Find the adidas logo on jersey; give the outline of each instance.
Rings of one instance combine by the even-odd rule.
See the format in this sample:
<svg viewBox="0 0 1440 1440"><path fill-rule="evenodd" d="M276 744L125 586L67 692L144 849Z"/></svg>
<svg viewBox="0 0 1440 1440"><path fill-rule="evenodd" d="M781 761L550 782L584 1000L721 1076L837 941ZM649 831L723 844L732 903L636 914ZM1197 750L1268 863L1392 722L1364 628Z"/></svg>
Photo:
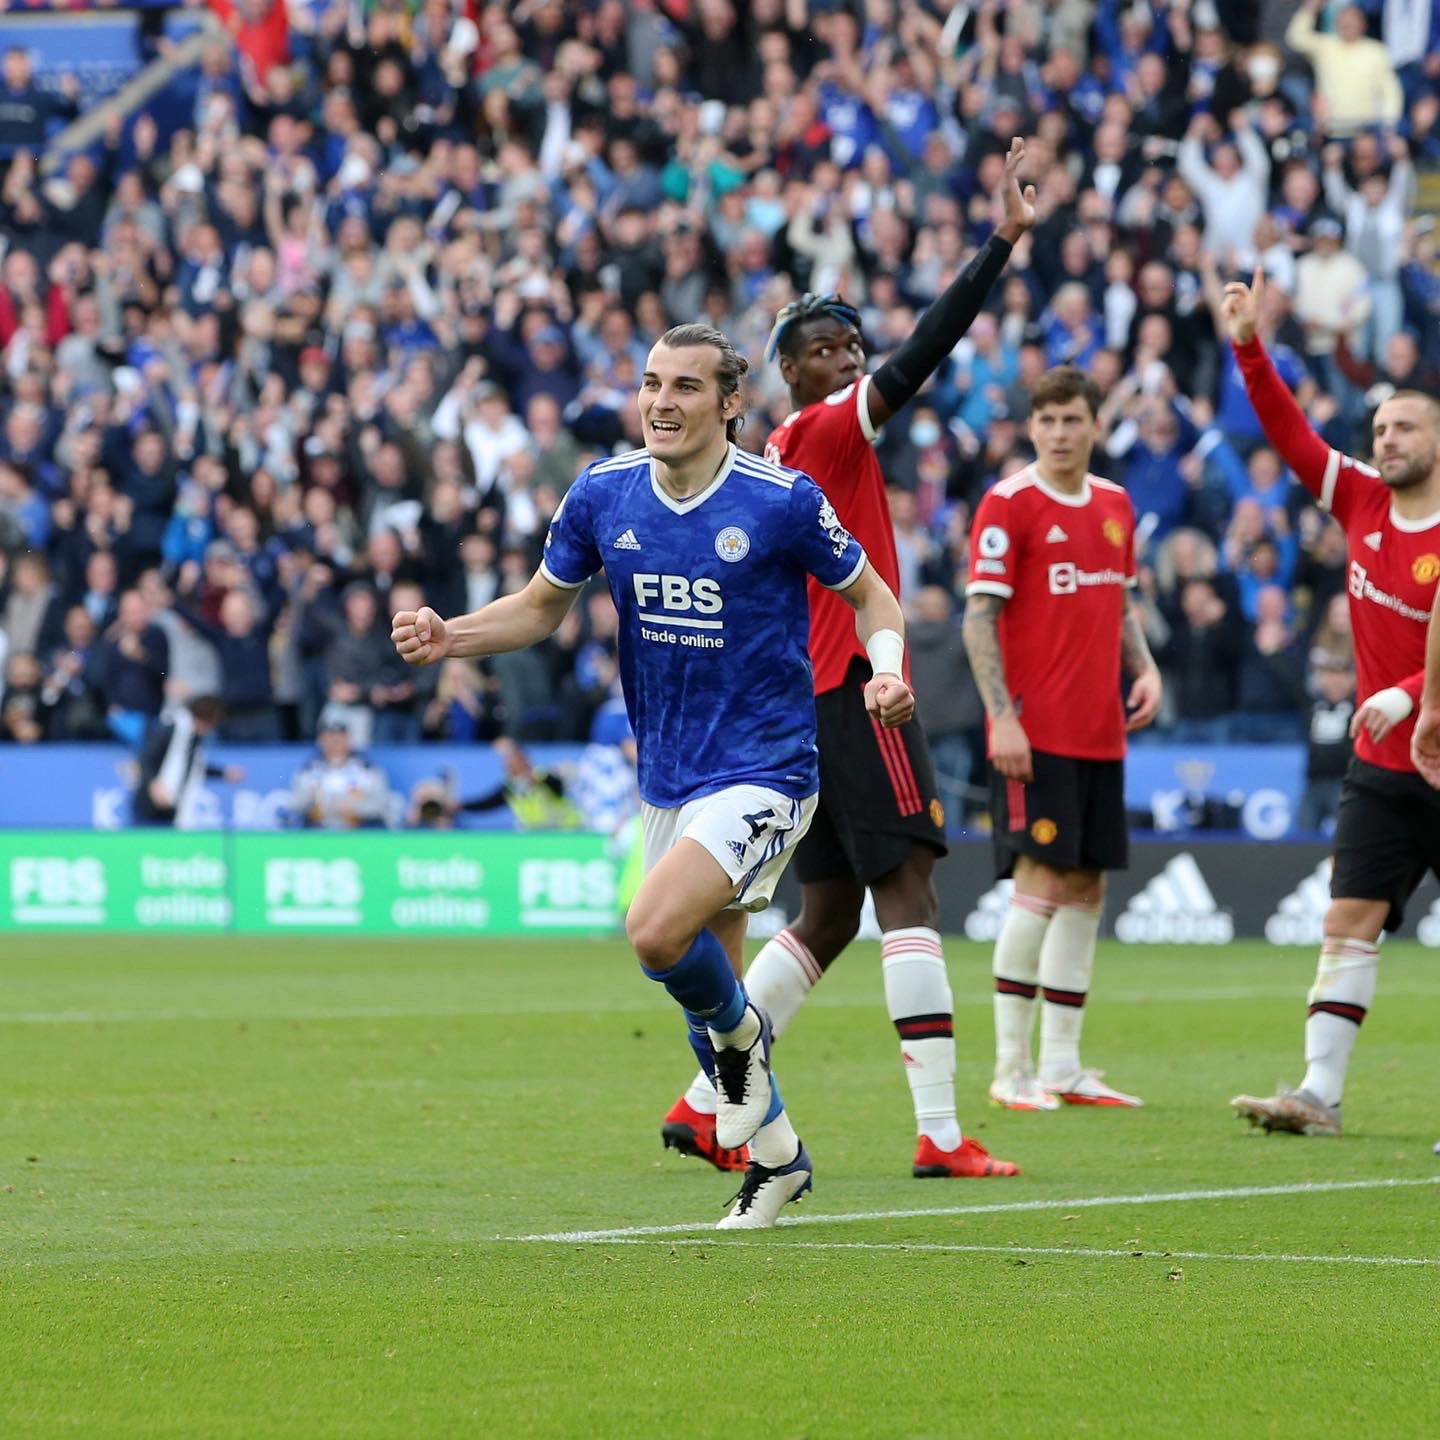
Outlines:
<svg viewBox="0 0 1440 1440"><path fill-rule="evenodd" d="M736 857L739 862L744 863L747 853L747 845L743 841L731 840L726 842L729 849Z"/></svg>
<svg viewBox="0 0 1440 1440"><path fill-rule="evenodd" d="M977 901L976 908L964 920L964 931L969 940L991 942L997 939L1006 917L1014 889L1014 880L1005 879L999 881Z"/></svg>
<svg viewBox="0 0 1440 1440"><path fill-rule="evenodd" d="M1068 536L1060 525L1054 524L1047 533L1045 538L1047 543L1058 543L1068 541Z"/></svg>
<svg viewBox="0 0 1440 1440"><path fill-rule="evenodd" d="M1234 917L1220 910L1193 854L1182 852L1170 860L1159 875L1152 878L1140 893L1133 896L1114 924L1116 937L1125 943L1226 944L1234 939Z"/></svg>
<svg viewBox="0 0 1440 1440"><path fill-rule="evenodd" d="M1368 534L1363 537L1363 543L1373 551L1378 552L1380 548L1382 537L1382 532L1376 531Z"/></svg>
<svg viewBox="0 0 1440 1440"><path fill-rule="evenodd" d="M629 528L613 542L613 548L624 550L640 551L642 547L635 534L633 528Z"/></svg>
<svg viewBox="0 0 1440 1440"><path fill-rule="evenodd" d="M1330 884L1331 864L1328 858L1319 863L1313 872L1302 879L1295 889L1280 901L1274 914L1265 923L1265 936L1270 943L1277 945L1317 945L1323 940L1325 915L1331 899Z"/></svg>

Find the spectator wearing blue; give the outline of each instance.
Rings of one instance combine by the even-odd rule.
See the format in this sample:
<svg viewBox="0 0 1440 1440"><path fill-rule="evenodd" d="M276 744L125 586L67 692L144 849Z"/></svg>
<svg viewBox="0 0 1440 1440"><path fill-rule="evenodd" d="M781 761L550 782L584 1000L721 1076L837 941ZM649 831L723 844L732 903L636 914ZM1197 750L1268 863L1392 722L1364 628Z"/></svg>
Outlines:
<svg viewBox="0 0 1440 1440"><path fill-rule="evenodd" d="M1304 733L1305 678L1307 649L1288 619L1289 593L1281 584L1260 585L1256 595L1254 623L1240 658L1236 714L1231 725L1231 738L1242 743L1297 742Z"/></svg>
<svg viewBox="0 0 1440 1440"><path fill-rule="evenodd" d="M1083 369L1088 369L1103 341L1103 320L1094 313L1090 290L1084 283L1071 282L1061 286L1041 320L1044 333L1047 368L1070 365Z"/></svg>
<svg viewBox="0 0 1440 1440"><path fill-rule="evenodd" d="M92 653L88 680L105 708L106 721L113 735L133 746L139 746L149 722L159 716L164 702L164 679L168 666L168 644L162 631L153 624L148 605L137 590L128 590L120 598L118 617Z"/></svg>
<svg viewBox="0 0 1440 1440"><path fill-rule="evenodd" d="M1240 609L1245 620L1253 624L1258 619L1261 591L1277 587L1287 590L1293 579L1298 556L1298 540L1290 528L1284 511L1276 511L1267 516L1256 499L1247 497L1236 503L1220 554L1223 569L1233 576L1238 590Z"/></svg>
<svg viewBox="0 0 1440 1440"><path fill-rule="evenodd" d="M220 601L219 624L211 623L193 600L201 577L200 566L192 560L182 568L177 585L176 613L212 644L220 661L221 694L226 712L220 723L221 738L232 743L271 742L281 738L272 682L269 645L276 618L275 611L257 608L257 598L245 588L229 589Z"/></svg>
<svg viewBox="0 0 1440 1440"><path fill-rule="evenodd" d="M938 388L937 407L943 410L951 399L958 401L957 418L976 435L982 435L995 416L1006 413L1005 393L1019 376L1019 363L1016 348L1004 343L994 316L982 310L954 354L954 369L949 383Z"/></svg>
<svg viewBox="0 0 1440 1440"><path fill-rule="evenodd" d="M73 72L63 75L59 95L42 90L34 84L29 56L24 48L14 44L6 49L0 67L0 155L9 157L18 150L40 151L43 147L53 123L68 121L77 115L78 82Z"/></svg>
<svg viewBox="0 0 1440 1440"><path fill-rule="evenodd" d="M1199 437L1194 427L1168 401L1154 395L1140 407L1139 418L1122 425L1111 438L1106 451L1121 462L1118 477L1128 492L1138 523L1153 540L1162 540L1187 520L1191 490L1180 465Z"/></svg>
<svg viewBox="0 0 1440 1440"><path fill-rule="evenodd" d="M161 555L166 573L177 574L187 562L203 564L206 548L215 538L215 528L211 510L211 498L204 486L192 479L180 484L175 507L162 536Z"/></svg>

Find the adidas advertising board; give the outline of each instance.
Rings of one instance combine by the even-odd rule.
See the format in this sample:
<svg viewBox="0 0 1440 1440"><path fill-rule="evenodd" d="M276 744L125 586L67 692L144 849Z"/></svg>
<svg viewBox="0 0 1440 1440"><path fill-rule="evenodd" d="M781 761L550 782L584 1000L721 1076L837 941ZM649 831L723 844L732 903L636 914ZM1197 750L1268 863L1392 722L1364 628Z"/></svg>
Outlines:
<svg viewBox="0 0 1440 1440"><path fill-rule="evenodd" d="M1187 850L1173 857L1113 919L1114 935L1124 943L1225 944L1233 940L1235 932L1232 915L1220 909L1195 856Z"/></svg>
<svg viewBox="0 0 1440 1440"><path fill-rule="evenodd" d="M1132 839L1130 870L1109 875L1102 935L1124 943L1188 947L1219 946L1234 940L1265 940L1274 945L1316 947L1320 942L1329 894L1329 848L1322 843L1260 843L1196 838L1184 843ZM1007 913L1014 883L994 880L989 840L950 840L950 852L935 868L942 932L982 944L994 944ZM1399 938L1410 938L1440 950L1440 885L1428 878L1407 907ZM799 912L799 892L792 873L787 873L777 891L775 905L790 918Z"/></svg>

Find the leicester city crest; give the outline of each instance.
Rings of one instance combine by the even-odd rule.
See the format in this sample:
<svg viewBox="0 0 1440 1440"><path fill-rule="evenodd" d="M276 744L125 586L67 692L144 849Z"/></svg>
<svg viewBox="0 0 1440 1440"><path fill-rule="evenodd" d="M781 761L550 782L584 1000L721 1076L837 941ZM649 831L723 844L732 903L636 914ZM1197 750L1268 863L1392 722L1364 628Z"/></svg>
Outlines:
<svg viewBox="0 0 1440 1440"><path fill-rule="evenodd" d="M717 534L715 541L715 550L721 560L731 563L735 563L741 560L749 553L750 541L746 533L738 527L731 526L723 529Z"/></svg>

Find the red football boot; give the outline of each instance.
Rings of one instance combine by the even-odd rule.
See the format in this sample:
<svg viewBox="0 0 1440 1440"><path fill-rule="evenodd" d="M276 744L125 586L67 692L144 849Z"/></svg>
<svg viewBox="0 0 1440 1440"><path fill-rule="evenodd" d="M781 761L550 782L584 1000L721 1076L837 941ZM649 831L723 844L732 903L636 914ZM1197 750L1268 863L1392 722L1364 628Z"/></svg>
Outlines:
<svg viewBox="0 0 1440 1440"><path fill-rule="evenodd" d="M947 1151L940 1150L929 1137L921 1136L918 1141L912 1173L915 1178L978 1178L1019 1176L1021 1169L1012 1162L993 1158L977 1141L967 1138L955 1150Z"/></svg>
<svg viewBox="0 0 1440 1440"><path fill-rule="evenodd" d="M703 1114L695 1110L682 1095L675 1103L665 1117L662 1126L662 1140L665 1148L700 1158L720 1171L745 1171L749 1165L750 1153L748 1145L733 1150L719 1146L716 1140L716 1118L714 1114Z"/></svg>

